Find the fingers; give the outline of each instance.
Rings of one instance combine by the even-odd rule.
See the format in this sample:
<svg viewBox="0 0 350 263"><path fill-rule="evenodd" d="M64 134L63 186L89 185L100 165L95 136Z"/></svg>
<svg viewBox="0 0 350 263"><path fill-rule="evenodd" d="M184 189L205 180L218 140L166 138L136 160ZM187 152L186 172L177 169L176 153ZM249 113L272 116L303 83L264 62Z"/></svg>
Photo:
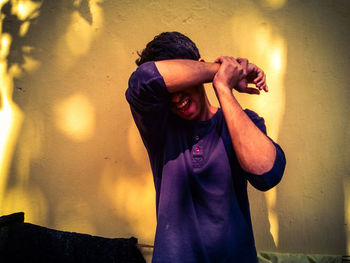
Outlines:
<svg viewBox="0 0 350 263"><path fill-rule="evenodd" d="M259 95L260 94L260 90L259 89L247 87L245 91L245 93L251 94L255 94Z"/></svg>
<svg viewBox="0 0 350 263"><path fill-rule="evenodd" d="M216 63L220 63L220 66L218 71L215 75L213 82L214 86L223 86L227 87L231 89L235 87L237 83L243 79L245 79L246 75L243 68L237 61L237 60L232 57L226 56L222 56L217 58L214 62Z"/></svg>
<svg viewBox="0 0 350 263"><path fill-rule="evenodd" d="M257 88L261 89L259 90L264 90L266 93L268 90L266 82L266 75L264 74L262 79L256 84Z"/></svg>
<svg viewBox="0 0 350 263"><path fill-rule="evenodd" d="M268 92L268 87L265 82L261 87L261 90L265 90L263 91Z"/></svg>
<svg viewBox="0 0 350 263"><path fill-rule="evenodd" d="M214 60L214 63L226 64L226 66L229 66L231 64L234 68L239 74L239 79L245 78L247 74L246 68L248 63L249 62L245 59L240 59L245 63L243 67L234 57L228 56L221 56ZM244 60L246 61L243 61Z"/></svg>
<svg viewBox="0 0 350 263"><path fill-rule="evenodd" d="M235 61L237 64L237 61L233 58L235 57L227 56L221 56L217 58L214 60L214 63L223 63L224 61L229 62L227 61L232 61L230 62Z"/></svg>
<svg viewBox="0 0 350 263"><path fill-rule="evenodd" d="M257 76L253 81L253 82L259 90L265 90L263 91L268 92L268 87L266 83L266 76L264 72L259 68L257 68Z"/></svg>
<svg viewBox="0 0 350 263"><path fill-rule="evenodd" d="M220 63L221 65L222 61L222 58L224 57L221 56L217 58L214 60L214 63Z"/></svg>
<svg viewBox="0 0 350 263"><path fill-rule="evenodd" d="M266 79L265 74L264 73L261 78L256 82L256 86L259 88L265 83Z"/></svg>
<svg viewBox="0 0 350 263"><path fill-rule="evenodd" d="M248 63L247 68L247 82L255 84L258 89L267 91L266 78L265 73L253 63Z"/></svg>
<svg viewBox="0 0 350 263"><path fill-rule="evenodd" d="M248 87L243 88L239 87L237 87L236 90L241 93L254 94L258 95L260 94L260 90L256 88Z"/></svg>
<svg viewBox="0 0 350 263"><path fill-rule="evenodd" d="M227 56L221 56L217 58L214 60L214 63L218 63L222 64L224 62L228 62L232 61L231 62L235 61L237 64L237 62L233 57Z"/></svg>
<svg viewBox="0 0 350 263"><path fill-rule="evenodd" d="M255 70L257 74L257 76L253 81L254 84L259 84L257 83L261 82L264 76L264 72L260 69L256 67Z"/></svg>
<svg viewBox="0 0 350 263"><path fill-rule="evenodd" d="M248 64L248 59L239 57L235 59L241 64L242 65L243 65L247 66Z"/></svg>

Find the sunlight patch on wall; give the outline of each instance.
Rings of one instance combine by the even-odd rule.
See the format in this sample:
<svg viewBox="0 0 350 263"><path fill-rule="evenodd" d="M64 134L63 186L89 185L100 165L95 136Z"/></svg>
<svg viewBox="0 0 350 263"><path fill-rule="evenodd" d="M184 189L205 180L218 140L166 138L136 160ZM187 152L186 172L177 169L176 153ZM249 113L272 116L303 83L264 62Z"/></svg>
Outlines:
<svg viewBox="0 0 350 263"><path fill-rule="evenodd" d="M277 140L282 119L284 114L286 101L284 84L286 63L286 45L284 40L279 36L273 36L273 39L265 39L268 43L269 48L261 50L261 54L265 54L266 58L263 68L266 74L267 82L269 88L269 92L254 102L258 112L263 112L270 137Z"/></svg>
<svg viewBox="0 0 350 263"><path fill-rule="evenodd" d="M281 8L286 4L287 0L260 0L261 3L263 7L270 8L276 10Z"/></svg>
<svg viewBox="0 0 350 263"><path fill-rule="evenodd" d="M93 214L94 211L92 210L87 202L80 200L79 201L70 199L69 196L63 196L59 203L55 209L55 213L54 222L55 229L66 231L84 233L92 235L96 235L96 229L90 219L94 217Z"/></svg>
<svg viewBox="0 0 350 263"><path fill-rule="evenodd" d="M268 213L268 217L270 225L270 232L274 240L275 245L277 246L279 242L279 224L278 217L277 213L275 209L276 205L277 193L276 188L273 188L268 191L264 193L266 201Z"/></svg>
<svg viewBox="0 0 350 263"><path fill-rule="evenodd" d="M344 185L344 203L345 225L345 230L347 241L346 247L347 251L347 255L349 255L350 253L350 179L345 177L343 187Z"/></svg>
<svg viewBox="0 0 350 263"><path fill-rule="evenodd" d="M8 54L11 43L11 36L7 34L2 34L0 41L1 44L0 49L0 127L1 125L0 134L0 209L3 209L3 200L8 179L8 173L20 129L23 119L23 114L17 105L12 101L13 83L13 78L7 71L7 62L6 58Z"/></svg>
<svg viewBox="0 0 350 263"><path fill-rule="evenodd" d="M60 102L58 102L54 108L56 125L66 136L75 141L79 142L87 140L93 136L95 129L95 110L89 99L84 94L77 93L67 98Z"/></svg>
<svg viewBox="0 0 350 263"><path fill-rule="evenodd" d="M35 71L39 68L40 64L40 62L39 61L32 58L33 57L27 56L25 54L24 59L24 65L23 63L22 68L27 72L31 72Z"/></svg>
<svg viewBox="0 0 350 263"><path fill-rule="evenodd" d="M16 153L15 159L13 161L15 170L14 174L17 176L13 179L17 182L17 187L25 188L30 180L31 170L31 166L34 162L39 160L44 155L43 150L45 138L44 137L45 124L39 113L36 113L34 117L33 114L27 115L22 127L21 135L17 142Z"/></svg>
<svg viewBox="0 0 350 263"><path fill-rule="evenodd" d="M10 0L0 0L0 8L7 2Z"/></svg>
<svg viewBox="0 0 350 263"><path fill-rule="evenodd" d="M2 66L7 66L7 62L6 58L9 53L9 50L12 39L10 35L7 33L5 33L0 36L1 37L0 42L0 58L2 62Z"/></svg>
<svg viewBox="0 0 350 263"><path fill-rule="evenodd" d="M276 48L271 54L271 68L277 71L280 71L282 68L283 67L282 62L282 57L281 50L280 48Z"/></svg>
<svg viewBox="0 0 350 263"><path fill-rule="evenodd" d="M269 93L261 92L259 96L253 95L234 93L243 108L249 108L261 114L264 118L268 133L271 138L277 141L285 109L286 98L285 97L285 87L284 83L287 59L287 44L283 37L278 33L278 28L272 26L269 21L264 18L259 10L250 5L247 11L242 10L241 14L233 17L229 22L229 26L225 25L225 27L231 28L236 57L246 57L251 62L263 69L266 74L267 82L269 89ZM265 195L270 225L270 231L275 243L276 247L278 246L279 236L279 225L277 212L275 211L276 199L277 194L276 189L272 189L264 194ZM240 22L245 20L245 23Z"/></svg>
<svg viewBox="0 0 350 263"><path fill-rule="evenodd" d="M38 224L43 224L47 217L48 209L48 205L46 201L45 197L39 189L33 185L27 185L23 187L19 186L12 189L8 190L4 198L3 204L1 208L1 214L9 214L21 211L25 212L25 221Z"/></svg>
<svg viewBox="0 0 350 263"><path fill-rule="evenodd" d="M123 169L116 169L115 166L110 165L106 165L101 176L101 191L107 195L114 205L116 215L125 219L128 223L129 229L125 229L124 235L134 235L138 237L140 243L153 244L156 225L155 193L152 174L149 172L140 176L134 177L130 176L130 171Z"/></svg>
<svg viewBox="0 0 350 263"><path fill-rule="evenodd" d="M265 118L268 133L270 137L276 140L278 139L279 132L285 109L285 89L284 84L286 61L286 44L282 37L276 34L266 33L263 28L257 35L257 39L262 42L265 42L260 51L260 56L265 57L265 61L266 61L262 67L266 74L269 91L265 96L259 98L255 103L256 111L263 113ZM279 237L279 225L277 212L275 211L275 207L277 192L275 188L265 193L265 194L270 225L270 232L274 240L276 247L278 247Z"/></svg>
<svg viewBox="0 0 350 263"><path fill-rule="evenodd" d="M45 197L37 186L29 185L30 161L33 151L33 143L29 147L26 142L26 147L19 147L18 151L21 157L17 163L17 167L18 176L12 180L11 188L7 189L8 185L9 169L12 161L14 149L17 149L19 139L18 138L24 119L24 114L14 102L12 98L13 90L14 86L13 79L21 75L23 70L28 72L38 68L39 62L33 59L29 56L24 56L25 61L24 65L14 64L8 70L7 58L10 48L12 38L8 33L1 34L0 45L0 124L1 127L0 132L0 214L7 214L21 211L25 212L25 220L40 224L46 220L47 210L47 205ZM22 38L28 31L30 24L29 20L37 16L39 13L40 2L24 1L15 1L11 1L12 7L11 13L16 16L21 20L28 20L22 24L19 34ZM4 4L10 1L2 1L0 5Z"/></svg>
<svg viewBox="0 0 350 263"><path fill-rule="evenodd" d="M104 0L90 0L89 3L90 10L92 15L92 29L95 31L100 30L103 26L103 11L101 7L100 8L100 4L102 4Z"/></svg>
<svg viewBox="0 0 350 263"><path fill-rule="evenodd" d="M59 41L57 49L58 51L57 55L58 63L64 67L69 68L74 62L76 57L77 58L88 53L90 49L92 42L100 33L103 27L103 11L99 4L103 2L102 0L89 0L89 10L91 14L91 22L84 18L82 14L78 11L73 11L71 15L70 22L65 33ZM77 8L81 3L81 1L75 1L74 4ZM74 56L67 56L67 51L72 55Z"/></svg>
<svg viewBox="0 0 350 263"><path fill-rule="evenodd" d="M19 32L19 36L22 37L24 37L27 33L29 29L30 23L31 22L27 21L25 22L22 24L21 24Z"/></svg>
<svg viewBox="0 0 350 263"><path fill-rule="evenodd" d="M14 78L18 78L21 77L24 72L29 73L31 73L37 70L39 67L41 63L37 60L30 56L25 55L23 57L24 59L24 63L20 66L17 64L13 64L9 70L9 74Z"/></svg>
<svg viewBox="0 0 350 263"><path fill-rule="evenodd" d="M82 18L78 11L74 11L71 18L71 22L66 33L66 42L68 47L72 54L77 55L77 56L85 54L89 50L92 38L90 26L88 22Z"/></svg>
<svg viewBox="0 0 350 263"><path fill-rule="evenodd" d="M249 108L259 113L263 114L269 135L273 139L277 141L281 123L285 109L285 87L284 83L287 58L287 44L283 37L278 33L278 29L273 27L257 10L249 10L248 14L233 17L230 22L232 30L233 42L236 38L235 49L236 56L246 57L251 62L263 69L266 74L267 84L269 88L269 93L262 92L258 96L236 93L237 97L243 108ZM247 21L243 25L240 21Z"/></svg>
<svg viewBox="0 0 350 263"><path fill-rule="evenodd" d="M38 16L39 12L38 11L42 3L40 2L36 2L29 0L15 0L11 1L13 5L12 9L12 13L17 15L17 17L21 20L32 19Z"/></svg>
<svg viewBox="0 0 350 263"><path fill-rule="evenodd" d="M344 184L343 182L344 200L344 229L346 237L347 243L346 245L347 255L350 255L350 173L350 167L348 163L348 165L347 174L344 174ZM344 155L344 160L350 160L350 121L347 126L346 136L345 137L346 139L344 143L344 148L345 150L343 151Z"/></svg>

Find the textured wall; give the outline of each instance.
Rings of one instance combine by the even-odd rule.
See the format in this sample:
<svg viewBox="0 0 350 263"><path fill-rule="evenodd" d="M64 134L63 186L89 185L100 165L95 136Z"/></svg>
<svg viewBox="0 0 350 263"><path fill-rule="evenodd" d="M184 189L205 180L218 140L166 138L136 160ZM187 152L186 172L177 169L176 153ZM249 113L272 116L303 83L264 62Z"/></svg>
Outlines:
<svg viewBox="0 0 350 263"><path fill-rule="evenodd" d="M1 67L0 112L1 137L0 146L0 214L25 211L26 221L57 229L80 232L109 237L138 237L141 243L152 244L155 226L154 190L147 156L133 122L124 94L129 76L135 68L136 51L140 51L153 36L163 31L179 31L188 35L197 43L203 58L210 61L221 55L229 55L247 57L265 70L271 92L257 96L236 94L243 107L249 107L265 118L269 134L283 146L287 157L287 166L284 178L277 188L264 193L249 189L257 250L291 252L349 254L350 250L350 148L349 95L350 41L348 32L350 1L255 0L219 1L200 0L148 1L110 0L52 1L46 0L41 5L34 1L12 1L12 11L3 16L2 41L0 56ZM218 104L209 84L207 88L212 102ZM6 13L6 1L1 1L2 13Z"/></svg>

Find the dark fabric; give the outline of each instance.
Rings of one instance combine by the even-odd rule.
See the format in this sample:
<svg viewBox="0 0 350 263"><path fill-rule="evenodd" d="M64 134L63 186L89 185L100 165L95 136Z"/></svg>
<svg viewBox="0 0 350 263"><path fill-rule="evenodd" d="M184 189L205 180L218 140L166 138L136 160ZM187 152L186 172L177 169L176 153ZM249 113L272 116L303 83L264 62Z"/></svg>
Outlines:
<svg viewBox="0 0 350 263"><path fill-rule="evenodd" d="M19 213L14 213L9 215L1 216L0 219L0 227L8 225L14 223L23 223L24 221L24 213L22 212L17 212Z"/></svg>
<svg viewBox="0 0 350 263"><path fill-rule="evenodd" d="M272 169L263 175L250 174L243 171L238 163L221 109L208 121L186 121L170 113L169 106L169 95L163 79L153 62L148 62L140 66L130 77L126 97L130 105L133 116L149 155L156 191L157 225L153 258L153 262L256 262L257 258L250 216L247 192L247 179L257 189L266 190L276 185L281 179L285 164L284 153L276 143L276 160ZM244 110L259 129L266 133L264 120L251 110Z"/></svg>
<svg viewBox="0 0 350 263"><path fill-rule="evenodd" d="M136 246L137 242L137 238L115 238L113 239L75 233L59 231L27 223L9 222L0 226L0 262L9 263L15 262L38 263L59 263L63 262L72 263L78 262L93 263L97 262L106 263L114 263L118 262L132 263L145 263L143 256Z"/></svg>

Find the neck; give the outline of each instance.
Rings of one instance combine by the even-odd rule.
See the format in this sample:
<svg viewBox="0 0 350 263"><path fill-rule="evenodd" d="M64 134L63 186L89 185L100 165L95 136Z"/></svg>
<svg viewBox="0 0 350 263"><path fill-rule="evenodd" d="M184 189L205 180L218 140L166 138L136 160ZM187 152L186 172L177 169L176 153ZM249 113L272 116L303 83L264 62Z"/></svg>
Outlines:
<svg viewBox="0 0 350 263"><path fill-rule="evenodd" d="M204 100L202 108L203 109L200 115L199 120L202 121L208 120L212 118L217 111L219 109L216 107L211 105L207 97L206 93L204 93Z"/></svg>

